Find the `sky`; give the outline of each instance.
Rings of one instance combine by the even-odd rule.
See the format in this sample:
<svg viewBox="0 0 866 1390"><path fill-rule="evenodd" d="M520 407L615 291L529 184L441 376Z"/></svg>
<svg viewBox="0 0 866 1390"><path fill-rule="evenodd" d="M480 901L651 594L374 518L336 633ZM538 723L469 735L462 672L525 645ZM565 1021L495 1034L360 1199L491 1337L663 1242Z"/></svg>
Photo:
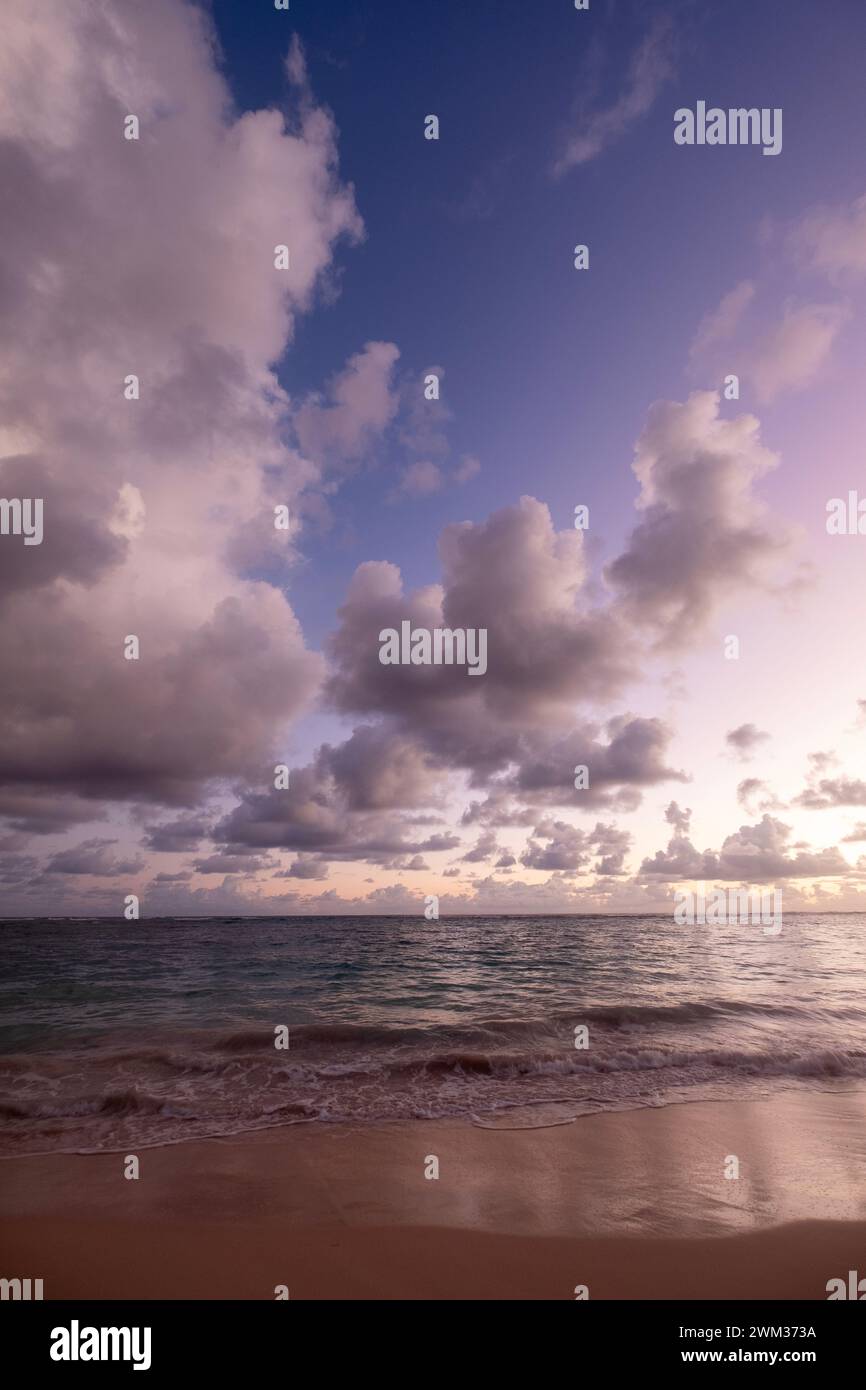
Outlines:
<svg viewBox="0 0 866 1390"><path fill-rule="evenodd" d="M155 0L9 0L0 68L0 499L42 499L42 543L0 533L0 915L117 915L134 894L142 916L421 912L434 894L441 913L671 912L676 892L701 886L779 889L789 910L866 908L866 690L860 609L866 535L828 532L828 504L866 490L862 459L866 198L859 149L866 12L856 0L726 3L536 0L346 3ZM486 631L488 670L381 664L380 633L402 623ZM781 146L677 144L675 112L701 104L781 112Z"/></svg>

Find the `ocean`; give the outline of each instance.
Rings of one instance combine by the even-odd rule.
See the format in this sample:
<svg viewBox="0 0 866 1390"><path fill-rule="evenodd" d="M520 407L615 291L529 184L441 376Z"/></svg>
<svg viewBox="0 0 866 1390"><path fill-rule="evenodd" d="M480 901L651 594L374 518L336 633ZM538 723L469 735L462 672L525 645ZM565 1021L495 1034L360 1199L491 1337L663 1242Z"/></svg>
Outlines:
<svg viewBox="0 0 866 1390"><path fill-rule="evenodd" d="M765 934L759 926L676 926L670 917L532 917L232 918L126 921L88 920L0 921L0 1148L4 1154L125 1150L283 1125L459 1117L493 1128L540 1127L607 1110L771 1095L784 1088L852 1089L866 1078L866 916L787 914L780 934Z"/></svg>

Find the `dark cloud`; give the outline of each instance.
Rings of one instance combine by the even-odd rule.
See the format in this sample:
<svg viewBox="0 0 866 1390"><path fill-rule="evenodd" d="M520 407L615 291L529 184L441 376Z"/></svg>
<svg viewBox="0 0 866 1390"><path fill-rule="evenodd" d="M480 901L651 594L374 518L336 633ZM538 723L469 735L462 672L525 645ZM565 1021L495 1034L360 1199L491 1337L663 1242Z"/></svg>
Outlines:
<svg viewBox="0 0 866 1390"><path fill-rule="evenodd" d="M283 790L249 791L215 829L215 838L254 847L291 849L322 859L360 859L394 868L415 867L412 857L423 853L452 850L461 844L459 836L443 831L420 837L411 834L411 821L400 816L399 810L433 798L439 781L422 754L404 737L389 737L386 730L363 726L341 746L323 745L310 765L291 771L289 787Z"/></svg>
<svg viewBox="0 0 866 1390"><path fill-rule="evenodd" d="M139 858L130 860L119 859L112 850L115 840L93 838L54 855L48 861L46 872L50 874L89 875L104 877L128 876L138 873L144 866L144 860Z"/></svg>
<svg viewBox="0 0 866 1390"><path fill-rule="evenodd" d="M312 856L299 855L288 870L282 872L275 876L306 880L323 880L328 877L329 869L327 864Z"/></svg>
<svg viewBox="0 0 866 1390"><path fill-rule="evenodd" d="M604 727L608 742L600 742L598 725L588 725L557 738L530 736L517 741L513 754L518 764L513 774L505 780L505 787L527 800L570 806L576 810L604 807L621 811L634 810L640 803L640 789L668 780L687 781L686 774L665 764L664 756L673 733L661 720L622 715L609 719ZM586 766L589 776L589 787L575 790L575 770Z"/></svg>
<svg viewBox="0 0 866 1390"><path fill-rule="evenodd" d="M538 870L574 873L585 871L596 857L595 871L609 875L622 872L624 858L631 842L629 834L611 825L597 823L593 831L585 832L566 822L547 819L536 826L520 861L525 867Z"/></svg>
<svg viewBox="0 0 866 1390"><path fill-rule="evenodd" d="M397 567L384 562L367 562L356 571L328 651L334 664L327 691L336 708L345 713L372 712L388 714L449 764L491 769L507 763L515 729L545 716L565 717L574 699L609 695L629 679L628 642L613 616L592 611L580 598L586 575L581 532L555 532L546 506L524 497L519 506L500 510L482 524L463 523L446 527L440 541L443 582L405 595ZM471 678L465 668L454 666L384 666L379 659L381 629L398 628L405 618L417 627L484 628L488 634L488 670L482 677Z"/></svg>
<svg viewBox="0 0 866 1390"><path fill-rule="evenodd" d="M665 811L665 820L674 827L675 833L683 836L688 834L692 812L691 809L681 808L677 802L672 800L668 805Z"/></svg>
<svg viewBox="0 0 866 1390"><path fill-rule="evenodd" d="M209 819L200 815L190 815L177 818L171 821L147 825L143 847L159 852L186 852L196 849L202 840L210 833L211 823Z"/></svg>
<svg viewBox="0 0 866 1390"><path fill-rule="evenodd" d="M496 833L492 830L485 830L479 837L474 847L465 853L462 857L462 862L471 863L487 862L497 851Z"/></svg>
<svg viewBox="0 0 866 1390"><path fill-rule="evenodd" d="M247 852L235 852L221 851L196 860L193 865L196 872L203 875L218 874L252 874L273 866L273 862L265 857L252 855Z"/></svg>

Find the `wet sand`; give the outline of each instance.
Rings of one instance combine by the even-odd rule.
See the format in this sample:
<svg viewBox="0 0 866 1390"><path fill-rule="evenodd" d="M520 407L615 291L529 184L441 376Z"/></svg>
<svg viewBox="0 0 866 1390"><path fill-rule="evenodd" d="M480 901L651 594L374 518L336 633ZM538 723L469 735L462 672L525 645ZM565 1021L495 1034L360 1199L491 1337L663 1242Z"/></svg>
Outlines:
<svg viewBox="0 0 866 1390"><path fill-rule="evenodd" d="M140 1151L140 1178L123 1178L125 1154L36 1156L6 1160L0 1166L0 1245L3 1277L43 1277L46 1298L267 1298L285 1284L292 1299L574 1299L576 1285L587 1285L590 1298L825 1299L827 1280L866 1268L866 1099L863 1092L828 1094L800 1091L764 1102L684 1105L603 1115L548 1129L487 1131L467 1123L428 1122L360 1128L312 1125ZM739 1179L725 1179L733 1157L739 1161ZM436 1157L439 1179L427 1178Z"/></svg>

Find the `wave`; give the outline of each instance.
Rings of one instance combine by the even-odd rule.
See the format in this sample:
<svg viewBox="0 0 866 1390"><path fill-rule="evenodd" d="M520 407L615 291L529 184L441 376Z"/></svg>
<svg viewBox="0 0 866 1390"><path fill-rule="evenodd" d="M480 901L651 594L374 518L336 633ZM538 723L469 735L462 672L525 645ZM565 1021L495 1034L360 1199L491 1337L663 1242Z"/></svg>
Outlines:
<svg viewBox="0 0 866 1390"><path fill-rule="evenodd" d="M143 1046L128 1034L88 1034L78 1046L0 1056L0 1111L3 1152L90 1151L241 1133L266 1127L306 1123L361 1123L495 1114L515 1107L565 1103L574 1115L700 1099L715 1100L799 1086L829 1086L866 1081L866 1028L846 1026L852 1010L846 999L838 1009L810 1009L784 1001L773 1003L708 998L676 1004L607 1004L527 1018L494 1018L438 1025L390 1026L378 1023L317 1022L290 1026L288 1050L276 1049L274 1029L260 1025L187 1030L149 1037ZM590 1047L575 1048L574 1026L588 1025Z"/></svg>
<svg viewBox="0 0 866 1390"><path fill-rule="evenodd" d="M604 1028L650 1027L659 1024L687 1027L697 1023L749 1017L768 1020L866 1017L866 1011L851 1009L809 1009L791 1004L756 1003L730 1000L708 1000L666 1005L643 1005L635 1004L597 1005L556 1012L545 1018L484 1020L467 1025L399 1026L341 1023L292 1025L289 1029L292 1049L343 1044L382 1046L425 1044L437 1038L459 1045L482 1044L491 1040L562 1034L581 1024L597 1024ZM208 1044L214 1050L232 1053L274 1048L274 1030L249 1028L219 1036Z"/></svg>
<svg viewBox="0 0 866 1390"><path fill-rule="evenodd" d="M266 1087L276 1082L284 1082L286 1091L326 1081L335 1095L344 1084L348 1089L361 1078L375 1078L382 1084L444 1077L511 1080L532 1076L613 1076L621 1073L670 1071L691 1072L704 1077L715 1071L744 1076L836 1077L866 1078L866 1050L824 1048L810 1051L725 1049L684 1050L657 1046L626 1049L600 1057L584 1052L565 1053L543 1052L442 1052L401 1060L350 1063L345 1065L299 1066L277 1060L262 1076L258 1070L249 1073ZM97 1115L118 1117L134 1114L158 1114L166 1109L166 1097L132 1085L51 1102L22 1095L0 1096L0 1114L9 1120ZM243 1079L235 1072L215 1094L227 1099ZM288 1099L277 1102L270 1110L287 1109L296 1104L304 1108L304 1102ZM40 1078L36 1071L29 1077L35 1088Z"/></svg>
<svg viewBox="0 0 866 1390"><path fill-rule="evenodd" d="M46 1120L51 1119L79 1119L91 1116L120 1117L135 1115L163 1115L178 1119L185 1117L181 1111L167 1104L164 1098L131 1087L126 1089L76 1097L54 1103L35 1100L29 1103L23 1100L14 1104L0 1099L0 1114L10 1119Z"/></svg>

